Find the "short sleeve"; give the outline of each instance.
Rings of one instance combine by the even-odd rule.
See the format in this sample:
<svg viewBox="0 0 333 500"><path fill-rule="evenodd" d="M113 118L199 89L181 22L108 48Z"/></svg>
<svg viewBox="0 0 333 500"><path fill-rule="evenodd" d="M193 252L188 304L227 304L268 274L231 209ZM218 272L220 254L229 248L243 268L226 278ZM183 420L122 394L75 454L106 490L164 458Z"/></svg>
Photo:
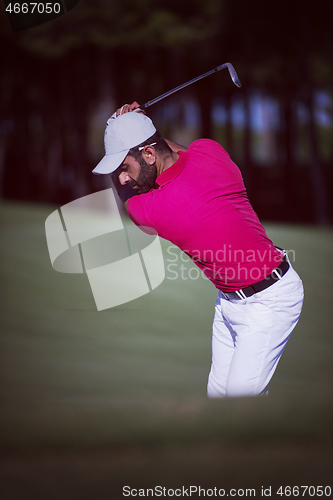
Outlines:
<svg viewBox="0 0 333 500"><path fill-rule="evenodd" d="M127 209L129 216L134 223L142 229L149 234L156 234L156 229L153 224L151 215L152 213L153 196L154 194L152 190L148 193L139 195L133 197L129 199L127 205ZM149 231L150 228L153 231Z"/></svg>

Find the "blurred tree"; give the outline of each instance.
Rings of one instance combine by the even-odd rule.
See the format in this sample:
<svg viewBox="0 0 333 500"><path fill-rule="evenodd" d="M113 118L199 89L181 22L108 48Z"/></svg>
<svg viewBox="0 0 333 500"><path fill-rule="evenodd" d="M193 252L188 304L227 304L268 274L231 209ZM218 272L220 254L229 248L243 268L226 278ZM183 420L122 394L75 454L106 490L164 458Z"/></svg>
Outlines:
<svg viewBox="0 0 333 500"><path fill-rule="evenodd" d="M106 0L97 0L93 3L82 0L79 6L64 16L38 27L15 34L3 34L2 38L12 52L5 65L17 81L11 101L14 128L7 160L16 166L6 172L5 179L7 196L19 191L27 197L34 196L43 200L52 195L58 198L60 189L65 198L84 194L90 173L87 133L91 109L104 94L111 94L118 105L136 99L142 102L187 79L193 68L195 77L198 70L207 70L204 61L204 50L200 51L201 57L186 59L196 46L211 43L218 26L212 19L221 4L216 0L194 1L190 13L184 4L175 1L127 0L111 3ZM37 138L28 126L37 110L46 148L53 152L43 159L44 171L38 173L37 184L35 163L37 156L29 153L29 145ZM23 174L29 176L29 182L18 185L19 179L15 172L22 162L15 146L19 141L29 161ZM28 106L32 86L38 102L35 108ZM55 172L56 166L54 155L61 161L61 171ZM20 111L14 110L15 102L20 102ZM208 112L205 124L210 125ZM33 78L29 69L33 68ZM207 106L202 106L204 114Z"/></svg>
<svg viewBox="0 0 333 500"><path fill-rule="evenodd" d="M309 109L312 152L309 171L317 223L327 223L327 195L317 142L313 103L315 88L329 89L333 79L333 38L331 26L333 4L332 0L319 0L315 3L305 3L298 0L282 0L275 6L263 0L238 0L192 0L191 4L174 0L126 0L110 2L106 0L81 0L78 6L62 17L33 29L13 35L4 29L1 38L8 51L1 54L4 71L1 83L7 95L0 102L2 116L13 117L14 128L0 143L0 157L7 166L5 176L7 193L14 193L13 182L17 182L16 165L22 162L22 152L29 157L27 168L30 181L20 188L44 200L59 199L60 191L67 200L95 187L100 181L89 174L92 163L87 146L88 126L92 111L103 98L118 105L136 99L142 103L226 61L231 61L235 66L243 84L245 123L243 138L243 167L248 187L259 183L252 171L250 105L251 93L254 88L264 89L281 103L282 115L281 145L284 149L283 188L286 192L288 210L298 203L298 172L295 159L296 115L292 111L296 99L301 99ZM202 116L201 136L212 136L212 105L214 96L224 96L227 112L226 144L232 148L231 103L235 90L225 74L219 74L195 85L191 91L197 96ZM36 167L41 156L47 167ZM29 150L29 140L41 145ZM19 142L21 154L14 148Z"/></svg>
<svg viewBox="0 0 333 500"><path fill-rule="evenodd" d="M224 13L228 22L224 24L224 30L220 34L220 44L227 40L232 59L239 69L245 88L257 87L265 88L282 102L283 112L285 157L284 174L288 207L297 206L297 190L298 180L295 171L294 151L295 147L295 116L292 112L293 102L299 96L308 108L310 117L310 140L312 148L312 157L309 163L311 184L314 203L315 221L321 224L328 224L328 199L323 170L318 152L318 141L316 128L314 122L314 110L313 106L314 92L316 88L331 88L333 80L333 32L331 26L333 15L333 2L329 0L319 0L315 2L305 2L298 0L281 0L275 7L264 0L239 0L238 2L226 1Z"/></svg>

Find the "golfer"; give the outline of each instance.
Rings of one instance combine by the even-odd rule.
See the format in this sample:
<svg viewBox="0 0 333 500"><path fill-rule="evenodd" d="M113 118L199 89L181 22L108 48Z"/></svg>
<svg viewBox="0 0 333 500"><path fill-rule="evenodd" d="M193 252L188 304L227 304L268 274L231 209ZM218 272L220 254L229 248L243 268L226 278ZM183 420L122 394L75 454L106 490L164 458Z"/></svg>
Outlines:
<svg viewBox="0 0 333 500"><path fill-rule="evenodd" d="M263 395L268 393L268 386L288 340L299 318L303 302L303 288L301 280L291 265L285 251L275 246L268 237L248 199L240 171L220 144L210 139L196 140L187 148L163 139L149 118L141 112L137 102L121 107L108 121L105 133L105 155L93 172L99 174L111 174L130 217L136 225L146 228L150 227L160 236L175 244L190 257L218 290L212 336L212 362L207 386L208 397L215 398ZM201 304L192 304L197 309Z"/></svg>

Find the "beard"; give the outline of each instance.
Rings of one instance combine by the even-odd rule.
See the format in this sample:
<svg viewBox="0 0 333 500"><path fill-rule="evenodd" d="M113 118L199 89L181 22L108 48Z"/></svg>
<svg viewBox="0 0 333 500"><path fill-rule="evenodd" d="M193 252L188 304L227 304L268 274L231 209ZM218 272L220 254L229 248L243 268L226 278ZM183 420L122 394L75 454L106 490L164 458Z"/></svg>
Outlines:
<svg viewBox="0 0 333 500"><path fill-rule="evenodd" d="M133 180L128 183L130 187L135 188L138 194L143 194L148 192L155 187L155 183L157 176L157 171L156 162L152 165L148 165L142 157L141 157L139 161L140 167L140 171L138 177L136 181Z"/></svg>

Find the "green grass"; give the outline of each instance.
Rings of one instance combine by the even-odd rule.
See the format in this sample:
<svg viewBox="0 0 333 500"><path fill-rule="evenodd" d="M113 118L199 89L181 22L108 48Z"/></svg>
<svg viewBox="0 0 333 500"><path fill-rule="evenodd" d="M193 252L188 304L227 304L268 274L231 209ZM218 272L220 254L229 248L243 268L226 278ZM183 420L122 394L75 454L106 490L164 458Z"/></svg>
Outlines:
<svg viewBox="0 0 333 500"><path fill-rule="evenodd" d="M134 488L169 482L171 487L186 481L211 487L224 485L241 488L264 484L319 484L332 478L330 459L332 452L332 267L333 230L265 223L268 234L277 245L296 252L294 266L303 280L305 291L304 310L271 383L269 397L213 401L206 398L206 383L210 365L211 328L216 291L206 280L177 279L167 270L167 278L155 291L128 304L97 312L86 275L57 273L53 270L48 255L44 230L45 218L57 207L2 203L1 208L1 422L1 468L5 494L1 499L52 498L72 499L81 498L122 498L121 487L131 480ZM168 243L161 241L166 260ZM192 264L184 263L187 278Z"/></svg>

